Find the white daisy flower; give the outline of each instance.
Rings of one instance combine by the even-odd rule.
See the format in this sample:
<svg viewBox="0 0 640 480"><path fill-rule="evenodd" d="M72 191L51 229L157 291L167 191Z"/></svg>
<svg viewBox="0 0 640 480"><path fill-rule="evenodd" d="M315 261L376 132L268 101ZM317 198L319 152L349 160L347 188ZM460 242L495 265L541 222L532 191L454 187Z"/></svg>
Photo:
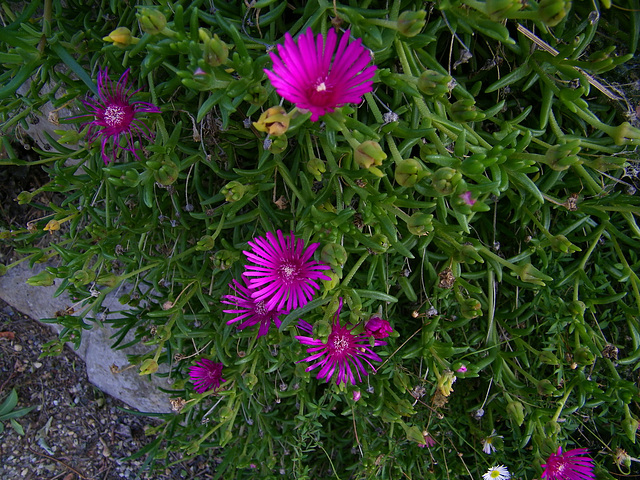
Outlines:
<svg viewBox="0 0 640 480"><path fill-rule="evenodd" d="M482 448L483 452L489 455L496 451L496 448L494 444L494 439L497 438L503 438L503 436L500 436L496 435L496 430L494 429L491 434L490 436L486 437L483 441L483 446Z"/></svg>
<svg viewBox="0 0 640 480"><path fill-rule="evenodd" d="M483 480L509 480L511 476L510 472L508 471L507 467L501 465L497 465L499 466L491 467L483 476Z"/></svg>

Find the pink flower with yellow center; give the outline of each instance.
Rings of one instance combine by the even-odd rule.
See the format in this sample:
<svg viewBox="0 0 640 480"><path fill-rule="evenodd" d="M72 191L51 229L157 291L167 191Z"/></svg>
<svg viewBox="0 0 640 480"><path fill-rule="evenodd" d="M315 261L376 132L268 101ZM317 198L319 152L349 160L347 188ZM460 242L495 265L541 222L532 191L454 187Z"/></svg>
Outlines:
<svg viewBox="0 0 640 480"><path fill-rule="evenodd" d="M350 31L346 31L338 42L337 34L330 28L326 36L321 34L315 36L310 28L294 42L290 34L286 32L284 45L278 45L277 51L269 54L273 62L272 70L264 70L278 94L301 109L311 111L311 121L317 121L320 116L333 112L336 108L349 103L360 103L364 94L372 91L373 77L376 70L376 66L368 66L372 58L371 52L363 46L361 38L349 43Z"/></svg>
<svg viewBox="0 0 640 480"><path fill-rule="evenodd" d="M247 243L252 250L243 252L252 264L246 265L244 275L250 278L248 286L253 292L250 297L257 302L263 301L267 310L282 310L286 313L303 306L311 300L316 290L321 289L316 280L332 280L321 271L330 269L329 265L323 265L311 259L320 243L314 243L305 248L303 239L296 239L292 231L289 237L284 237L282 231L277 230L277 238L272 232L267 232L266 238L258 237Z"/></svg>
<svg viewBox="0 0 640 480"><path fill-rule="evenodd" d="M258 324L260 325L257 337L259 338L267 333L272 322L279 328L281 324L279 317L282 311L272 308L267 308L264 300L256 300L251 297L254 291L235 280L228 286L235 291L236 295L223 295L221 302L236 307L232 309L222 310L226 313L238 314L237 316L227 322L227 325L244 320L237 328L242 329Z"/></svg>
<svg viewBox="0 0 640 480"><path fill-rule="evenodd" d="M101 153L105 164L116 160L118 149L122 149L130 152L139 159L135 147L135 137L151 140L149 132L146 126L139 118L140 113L160 113L159 108L150 103L139 101L131 101L132 96L140 90L131 92L131 87L128 83L129 68L124 72L116 84L109 77L106 68L98 72L98 97L82 101L88 112L78 117L93 117L93 119L83 124L82 128L88 124L87 142L91 142L97 138L101 137ZM113 141L111 157L106 154L108 144ZM121 146L121 137L126 137L126 146Z"/></svg>
<svg viewBox="0 0 640 480"><path fill-rule="evenodd" d="M372 350L370 342L371 337L365 334L353 335L352 329L340 325L339 317L342 307L342 297L335 315L331 331L325 343L321 340L305 336L296 336L300 343L312 347L307 349L308 357L298 362L315 362L304 370L308 372L320 367L316 378L330 381L337 371L336 384L347 383L356 384L354 370L360 383L363 375L368 375L365 365L368 365L375 374L376 370L370 361L380 362L381 358ZM300 329L312 335L313 327L308 323L302 320L297 324ZM374 346L387 345L383 340L374 340Z"/></svg>

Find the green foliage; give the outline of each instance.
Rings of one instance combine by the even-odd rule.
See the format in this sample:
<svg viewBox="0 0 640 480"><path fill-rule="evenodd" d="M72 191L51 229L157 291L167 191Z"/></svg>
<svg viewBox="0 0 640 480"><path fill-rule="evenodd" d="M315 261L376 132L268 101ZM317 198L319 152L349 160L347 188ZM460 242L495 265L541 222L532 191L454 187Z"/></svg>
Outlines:
<svg viewBox="0 0 640 480"><path fill-rule="evenodd" d="M16 407L18 403L18 395L14 388L5 399L0 404L0 434L4 431L5 426L3 422L9 421L13 429L20 435L24 435L24 431L21 425L15 419L25 415L31 411L35 407L17 408Z"/></svg>
<svg viewBox="0 0 640 480"><path fill-rule="evenodd" d="M50 284L54 279L77 300L76 311L51 320L64 326L60 339L47 345L45 354L55 354L65 340L78 341L95 320L116 328L113 349L141 343L148 351L129 360L144 374L164 376L182 407L147 432L154 440L138 454L162 465L171 450L190 456L205 454L218 463L219 478L453 478L480 475L495 463L507 464L514 477L534 478L557 445L588 448L607 479L616 473L615 453L635 448L639 395L636 378L640 362L639 199L623 176L638 160L639 130L619 115L627 99L594 76L615 79L637 48L638 15L602 10L597 2L439 1L422 12L424 1L350 2L264 0L251 2L162 2L138 8L125 2L101 2L94 10L76 1L55 4L40 17L37 1L13 15L0 36L3 45L0 106L3 133L11 134L48 101L58 108L95 91L94 73L107 66L115 76L130 67L140 100L154 102L163 111L149 120L155 139L140 142L141 161L128 154L105 167L98 142L83 144L86 131L50 139L51 150L34 149L52 181L36 191L20 194L19 202L42 207L47 217L0 234L32 263L55 257L58 265L30 279L30 284ZM288 33L324 32L339 24L372 51L377 69L374 88L361 105L346 106L316 122L293 108L268 110L282 103L262 70L271 66L267 52ZM278 228L320 245L317 255L332 266L332 276L313 301L283 318L281 327L256 340L257 329L236 330L220 299L243 270L246 242ZM321 383L304 367L305 350L295 338L297 319L304 318L324 337L341 296L353 324L379 314L394 326L377 372L355 387ZM226 381L217 393L195 394L186 371L200 355L223 363ZM116 317L101 306L105 296L126 284L133 289L119 300L130 308ZM494 431L502 438L493 456L483 454L483 441ZM5 146L8 156L0 165L28 163ZM616 56L610 48L610 35L630 53ZM419 446L427 434L437 442L429 449ZM53 192L57 201L44 204L44 192ZM38 94L49 81L56 87L48 94ZM13 95L31 77L27 93Z"/></svg>

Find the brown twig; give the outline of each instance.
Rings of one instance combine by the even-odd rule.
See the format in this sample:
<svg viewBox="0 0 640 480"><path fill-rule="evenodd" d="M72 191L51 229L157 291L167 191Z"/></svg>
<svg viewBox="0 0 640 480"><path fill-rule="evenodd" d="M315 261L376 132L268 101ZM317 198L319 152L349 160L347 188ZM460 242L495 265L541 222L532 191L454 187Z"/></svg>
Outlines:
<svg viewBox="0 0 640 480"><path fill-rule="evenodd" d="M40 456L53 460L59 463L79 476L79 478L87 480L91 480L91 478L84 475L72 467L71 467L60 460L56 458L46 454L41 453L28 446L29 450L33 453Z"/></svg>

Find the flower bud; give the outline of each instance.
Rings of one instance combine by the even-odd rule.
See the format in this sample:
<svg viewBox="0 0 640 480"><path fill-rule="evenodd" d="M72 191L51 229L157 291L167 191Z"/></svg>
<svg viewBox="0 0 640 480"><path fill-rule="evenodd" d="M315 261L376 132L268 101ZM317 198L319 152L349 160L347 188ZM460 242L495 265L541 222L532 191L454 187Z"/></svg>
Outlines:
<svg viewBox="0 0 640 480"><path fill-rule="evenodd" d="M639 424L638 420L635 419L629 416L629 417L625 419L622 423L622 428L629 439L631 441L635 443L636 436L638 431Z"/></svg>
<svg viewBox="0 0 640 480"><path fill-rule="evenodd" d="M323 287L325 292L328 292L332 290L339 285L340 281L340 278L337 273L336 273L332 271L326 271L323 273L331 278L331 280L322 280Z"/></svg>
<svg viewBox="0 0 640 480"><path fill-rule="evenodd" d="M244 377L244 381L245 385L249 390L253 390L253 388L257 385L258 381L258 379L256 375L252 373L247 373Z"/></svg>
<svg viewBox="0 0 640 480"><path fill-rule="evenodd" d="M245 95L244 100L254 105L261 105L268 99L268 94L266 88L261 85L254 85L247 90L247 94Z"/></svg>
<svg viewBox="0 0 640 480"><path fill-rule="evenodd" d="M140 369L140 375L147 375L155 373L158 369L158 362L153 359L147 359L141 364Z"/></svg>
<svg viewBox="0 0 640 480"><path fill-rule="evenodd" d="M268 148L269 151L274 154L279 154L285 151L288 145L288 141L286 135L282 134L273 138Z"/></svg>
<svg viewBox="0 0 640 480"><path fill-rule="evenodd" d="M199 31L199 35L204 44L204 60L209 66L216 67L222 65L227 61L229 53L228 46L219 38L217 34L214 34L213 38L210 37L208 32L204 29L200 27Z"/></svg>
<svg viewBox="0 0 640 480"><path fill-rule="evenodd" d="M462 178L461 174L455 170L449 167L440 167L432 176L432 185L437 192L442 195L450 195L455 189L455 188Z"/></svg>
<svg viewBox="0 0 640 480"><path fill-rule="evenodd" d="M262 113L257 122L253 122L253 126L259 131L268 133L271 136L278 136L282 135L287 131L290 122L290 118L287 114L285 109L281 106L274 106Z"/></svg>
<svg viewBox="0 0 640 480"><path fill-rule="evenodd" d="M554 27L562 21L571 9L572 2L565 0L541 0L538 6L538 16L540 20L549 26Z"/></svg>
<svg viewBox="0 0 640 480"><path fill-rule="evenodd" d="M559 234L550 238L550 245L552 249L556 252L568 253L569 251L573 252L577 251L581 251L581 249L573 244L563 235Z"/></svg>
<svg viewBox="0 0 640 480"><path fill-rule="evenodd" d="M457 378L452 370L445 370L442 375L438 377L438 381L437 382L439 391L443 396L448 397L453 391L452 386L455 382Z"/></svg>
<svg viewBox="0 0 640 480"><path fill-rule="evenodd" d="M467 298L462 302L460 307L462 316L467 319L472 319L482 315L481 304L477 299L471 298Z"/></svg>
<svg viewBox="0 0 640 480"><path fill-rule="evenodd" d="M561 428L558 422L553 420L547 421L544 425L543 429L545 434L549 437L556 435L561 432Z"/></svg>
<svg viewBox="0 0 640 480"><path fill-rule="evenodd" d="M421 10L419 11L406 11L401 13L397 21L397 27L399 32L406 37L413 37L419 34L425 25L426 11Z"/></svg>
<svg viewBox="0 0 640 480"><path fill-rule="evenodd" d="M306 167L309 173L311 173L318 182L322 180L322 174L326 172L326 166L324 161L318 158L314 157L307 162Z"/></svg>
<svg viewBox="0 0 640 480"><path fill-rule="evenodd" d="M451 105L451 118L453 121L462 123L467 122L471 122L481 120L485 117L484 113L477 109L475 105L475 100L466 98L457 101Z"/></svg>
<svg viewBox="0 0 640 480"><path fill-rule="evenodd" d="M354 151L354 160L360 167L368 169L375 166L381 166L383 161L387 158L386 154L378 143L374 141L368 140L361 143Z"/></svg>
<svg viewBox="0 0 640 480"><path fill-rule="evenodd" d="M512 400L507 404L506 409L508 415L514 424L520 427L524 421L525 416L524 407L521 402L516 400Z"/></svg>
<svg viewBox="0 0 640 480"><path fill-rule="evenodd" d="M51 234L54 231L60 230L60 226L61 226L60 222L58 220L52 219L47 224L43 229L45 231L49 231Z"/></svg>
<svg viewBox="0 0 640 480"><path fill-rule="evenodd" d="M383 319L377 316L373 316L365 325L364 335L370 336L376 339L382 339L388 337L393 330L388 320Z"/></svg>
<svg viewBox="0 0 640 480"><path fill-rule="evenodd" d="M640 139L640 129L633 127L629 122L625 122L611 130L613 132L609 135L613 138L616 145L625 145L629 143L633 140Z"/></svg>
<svg viewBox="0 0 640 480"><path fill-rule="evenodd" d="M154 172L154 177L156 181L160 184L165 186L173 184L178 178L179 170L178 166L171 160L167 156L160 164L159 168Z"/></svg>
<svg viewBox="0 0 640 480"><path fill-rule="evenodd" d="M221 192L225 197L226 202L234 202L242 199L245 194L247 190L246 186L237 181L231 181L224 186L221 190Z"/></svg>
<svg viewBox="0 0 640 480"><path fill-rule="evenodd" d="M159 10L152 8L142 7L137 14L140 25L142 31L151 35L155 35L161 33L164 28L166 27L167 23L166 17Z"/></svg>
<svg viewBox="0 0 640 480"><path fill-rule="evenodd" d="M404 159L396 163L395 170L395 179L402 187L413 187L426 173L421 163L415 159L412 158L408 159Z"/></svg>
<svg viewBox="0 0 640 480"><path fill-rule="evenodd" d="M336 267L343 267L347 260L348 255L345 249L342 245L335 243L327 243L322 249L320 255L322 262L330 265Z"/></svg>
<svg viewBox="0 0 640 480"><path fill-rule="evenodd" d="M82 269L75 272L71 280L74 285L79 286L88 284L95 279L95 272L86 269Z"/></svg>
<svg viewBox="0 0 640 480"><path fill-rule="evenodd" d="M385 235L381 234L376 234L370 239L378 245L375 249L375 253L384 253L388 250L389 246L389 242L387 237Z"/></svg>
<svg viewBox="0 0 640 480"><path fill-rule="evenodd" d="M445 94L450 91L450 82L452 81L452 77L432 70L427 70L422 73L418 79L417 88L423 93L430 96L437 96Z"/></svg>
<svg viewBox="0 0 640 480"><path fill-rule="evenodd" d="M546 275L541 272L530 263L519 265L513 270L523 282L535 284L541 286L545 286L544 281L551 281L554 279Z"/></svg>
<svg viewBox="0 0 640 480"><path fill-rule="evenodd" d="M56 277L51 273L47 271L43 271L27 279L26 283L31 286L49 286L53 285L54 280Z"/></svg>
<svg viewBox="0 0 640 480"><path fill-rule="evenodd" d="M16 201L17 201L19 205L23 205L27 204L31 202L34 195L29 192L23 191L17 196Z"/></svg>
<svg viewBox="0 0 640 480"><path fill-rule="evenodd" d="M119 281L119 277L112 273L104 273L99 276L96 281L97 284L103 286L111 287L115 287L118 283Z"/></svg>
<svg viewBox="0 0 640 480"><path fill-rule="evenodd" d="M421 236L427 235L434 230L433 222L433 215L419 212L415 212L407 221L407 227L410 233L414 235Z"/></svg>
<svg viewBox="0 0 640 480"><path fill-rule="evenodd" d="M575 350L573 355L574 361L580 365L584 366L593 364L595 360L595 355L591 351L591 350L586 347L580 347Z"/></svg>
<svg viewBox="0 0 640 480"><path fill-rule="evenodd" d="M125 48L132 44L138 43L139 39L133 36L129 28L125 27L119 27L114 30L107 36L103 37L103 41L112 43L117 46L121 48Z"/></svg>
<svg viewBox="0 0 640 480"><path fill-rule="evenodd" d="M557 391L556 389L549 380L545 379L543 379L537 383L536 388L539 395L542 395L547 396L552 395Z"/></svg>
<svg viewBox="0 0 640 480"><path fill-rule="evenodd" d="M547 150L545 154L545 161L553 170L560 171L568 169L571 165L584 163L577 154L581 151L580 144L580 140L576 140L560 145L556 145Z"/></svg>
<svg viewBox="0 0 640 480"><path fill-rule="evenodd" d="M356 402L360 400L361 396L361 392L358 390L354 390L352 394L353 401Z"/></svg>
<svg viewBox="0 0 640 480"><path fill-rule="evenodd" d="M226 270L232 266L237 259L237 255L235 253L228 250L219 250L211 257L214 267L222 270Z"/></svg>
<svg viewBox="0 0 640 480"><path fill-rule="evenodd" d="M206 251L211 250L214 246L215 242L214 238L210 235L203 235L197 243L195 249L198 251Z"/></svg>

